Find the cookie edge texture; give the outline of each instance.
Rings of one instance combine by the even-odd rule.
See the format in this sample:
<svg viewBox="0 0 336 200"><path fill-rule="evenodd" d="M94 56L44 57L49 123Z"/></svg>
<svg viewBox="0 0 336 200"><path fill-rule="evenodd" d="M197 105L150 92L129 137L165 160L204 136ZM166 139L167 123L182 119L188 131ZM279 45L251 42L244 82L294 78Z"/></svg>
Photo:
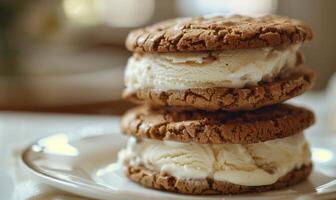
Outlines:
<svg viewBox="0 0 336 200"><path fill-rule="evenodd" d="M147 169L143 167L125 166L124 171L125 176L131 180L145 187L160 190L177 193L196 195L224 194L236 194L249 193L262 192L280 189L296 184L303 181L308 177L312 170L312 164L308 165L305 165L298 169L294 169L279 179L274 183L270 185L258 186L243 186L221 181L217 181L212 179L197 180L185 179L179 179L169 175L152 171Z"/></svg>
<svg viewBox="0 0 336 200"><path fill-rule="evenodd" d="M230 112L218 111L215 113L204 111L181 111L184 112L199 112L199 119L168 120L169 111L162 110L156 111L148 107L144 106L137 107L130 110L122 117L120 126L123 134L133 136L139 138L144 138L182 142L192 142L202 144L221 144L225 143L246 144L262 142L274 139L282 138L294 135L299 133L310 126L315 123L315 118L313 112L304 108L287 104L280 104L260 109L256 111L248 111L237 113L232 113L234 116L232 117ZM218 116L227 114L229 116L224 119L215 119L207 116L207 113ZM216 113L223 112L217 115ZM177 115L181 115L179 112Z"/></svg>
<svg viewBox="0 0 336 200"><path fill-rule="evenodd" d="M161 22L142 28L130 32L126 40L126 46L128 50L139 53L170 52L203 51L217 50L240 49L268 47L300 43L313 38L313 33L311 28L301 21L287 17L270 15L255 18L251 17L234 15L229 17L217 16L210 18L204 17L182 18L173 19Z"/></svg>

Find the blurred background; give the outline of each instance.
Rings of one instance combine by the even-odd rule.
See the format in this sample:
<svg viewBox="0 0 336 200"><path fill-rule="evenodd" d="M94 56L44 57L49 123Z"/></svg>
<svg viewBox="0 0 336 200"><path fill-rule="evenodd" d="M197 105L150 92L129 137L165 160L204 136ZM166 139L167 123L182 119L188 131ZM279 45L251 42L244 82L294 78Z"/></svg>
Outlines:
<svg viewBox="0 0 336 200"><path fill-rule="evenodd" d="M313 0L213 0L209 1L201 0L76 0L1 0L0 8L0 110L38 111L105 114L119 114L126 110L130 105L120 99L123 83L123 70L130 53L124 48L124 41L129 30L169 18L210 14L211 13L265 14L269 13L288 16L300 19L312 26L315 32L315 38L312 42L305 44L302 49L305 55L306 64L317 72L318 76L314 91L328 91L331 99L336 96L336 80L333 85L331 77L336 70L336 57L335 53L336 41L336 17L334 9L336 5L336 1L332 0L317 1Z"/></svg>

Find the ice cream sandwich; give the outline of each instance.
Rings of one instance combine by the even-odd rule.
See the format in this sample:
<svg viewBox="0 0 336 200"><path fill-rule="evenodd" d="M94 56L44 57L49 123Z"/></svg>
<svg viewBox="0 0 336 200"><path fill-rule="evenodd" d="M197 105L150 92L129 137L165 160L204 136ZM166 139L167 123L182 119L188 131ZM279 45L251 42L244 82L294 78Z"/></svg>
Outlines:
<svg viewBox="0 0 336 200"><path fill-rule="evenodd" d="M260 192L283 188L306 180L312 169L311 153L303 132L314 123L314 114L306 108L281 103L286 100L301 94L312 87L315 73L303 66L302 55L299 50L303 43L313 37L312 30L302 22L298 20L277 16L248 17L235 15L227 17L219 16L176 19L166 21L133 31L127 36L126 47L134 53L127 63L125 74L126 89L123 94L124 99L143 105L130 110L121 118L121 131L130 137L128 144L119 154L119 162L123 167L125 175L132 181L149 188L171 192L197 195L208 194L237 194L249 192Z"/></svg>
<svg viewBox="0 0 336 200"><path fill-rule="evenodd" d="M298 95L310 88L314 79L314 73L303 66L303 60L299 49L305 41L312 39L313 35L311 29L301 21L284 17L275 16L249 17L236 15L228 17L219 16L215 17L199 17L168 20L154 25L136 30L130 33L126 42L127 48L133 52L133 56L129 59L125 75L126 88L123 95L127 99L140 104L145 103L154 106L168 106L207 110L216 110L220 109L229 111L250 110L282 102Z"/></svg>

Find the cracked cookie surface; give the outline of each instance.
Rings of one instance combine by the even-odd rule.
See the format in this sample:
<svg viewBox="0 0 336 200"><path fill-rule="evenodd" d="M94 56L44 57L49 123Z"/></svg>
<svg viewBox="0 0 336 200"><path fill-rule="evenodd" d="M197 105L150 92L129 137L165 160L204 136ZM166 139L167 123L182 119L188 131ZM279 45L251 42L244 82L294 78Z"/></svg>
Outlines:
<svg viewBox="0 0 336 200"><path fill-rule="evenodd" d="M312 29L300 21L286 17L276 16L264 16L255 18L244 16L235 15L227 17L220 16L185 18L175 19L162 22L143 28L132 31L128 36L126 42L126 46L130 51L137 52L167 52L190 51L221 50L232 49L241 49L267 47L299 43L307 40L311 40L313 36Z"/></svg>
<svg viewBox="0 0 336 200"><path fill-rule="evenodd" d="M124 172L127 177L133 181L142 185L146 187L161 190L178 193L198 195L217 194L237 194L251 192L260 192L279 189L293 185L302 181L306 179L310 174L312 169L312 165L307 166L302 166L301 168L293 170L282 177L276 182L270 185L260 186L246 186L236 185L231 183L213 180L212 179L194 180L182 179L178 179L172 176L165 174L163 174L140 167L130 166L125 166Z"/></svg>
<svg viewBox="0 0 336 200"><path fill-rule="evenodd" d="M208 88L198 88L182 90L178 90L158 91L150 89L140 89L130 92L125 90L123 94L123 98L132 102L139 104L147 104L153 107L169 106L178 107L182 109L197 109L214 111L215 110L235 111L246 110L254 110L262 107L279 103L299 95L312 87L314 80L314 73L310 70L302 67L298 67L290 71L279 76L270 82L261 83L255 86L240 88L226 88L222 87Z"/></svg>
<svg viewBox="0 0 336 200"><path fill-rule="evenodd" d="M306 128L313 124L315 120L313 113L307 109L286 104L279 104L252 111L230 112L220 111L212 112L196 110L190 111L180 111L172 109L154 109L147 106L143 106L132 109L125 114L121 120L121 129L124 134L134 136L138 138L147 138L161 140L169 140L181 142L193 142L203 144L214 144L229 143L244 144L262 142L269 140L290 136L301 132Z"/></svg>

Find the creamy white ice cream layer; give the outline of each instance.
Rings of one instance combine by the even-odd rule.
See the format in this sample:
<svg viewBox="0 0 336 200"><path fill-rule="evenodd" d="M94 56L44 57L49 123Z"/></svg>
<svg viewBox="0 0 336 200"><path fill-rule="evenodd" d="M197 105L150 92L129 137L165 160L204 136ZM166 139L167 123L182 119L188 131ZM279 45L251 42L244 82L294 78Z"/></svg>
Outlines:
<svg viewBox="0 0 336 200"><path fill-rule="evenodd" d="M248 85L257 85L260 81L274 77L285 67L290 68L295 66L297 59L297 54L300 44L285 47L250 49L231 50L208 52L198 52L184 53L186 52L135 55L130 58L128 62L125 74L125 82L128 91L133 91L139 89L172 90L195 88L220 87L239 88Z"/></svg>
<svg viewBox="0 0 336 200"><path fill-rule="evenodd" d="M220 181L224 181L240 185L251 186L269 185L275 182L280 178L295 168L299 168L304 165L309 165L311 161L309 147L302 133L289 137L259 143L243 145L239 144L206 144L184 143L173 142L144 139L138 141L134 138L130 139L126 148L119 153L119 161L125 164L133 166L142 165L149 169L159 172L164 172L178 178L195 179L203 179L208 177Z"/></svg>

